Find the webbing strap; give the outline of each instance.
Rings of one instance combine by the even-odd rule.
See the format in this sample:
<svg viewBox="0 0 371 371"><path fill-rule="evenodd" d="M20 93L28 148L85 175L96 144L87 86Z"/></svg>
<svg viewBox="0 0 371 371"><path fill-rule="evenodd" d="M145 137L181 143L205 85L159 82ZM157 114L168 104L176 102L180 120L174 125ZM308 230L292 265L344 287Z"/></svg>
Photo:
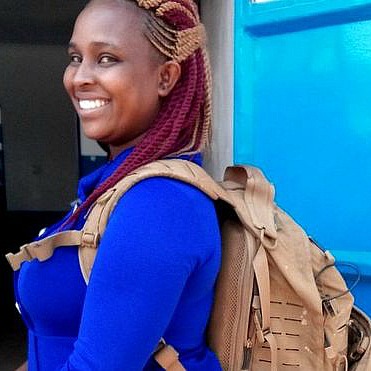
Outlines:
<svg viewBox="0 0 371 371"><path fill-rule="evenodd" d="M270 347L271 353L271 371L278 371L278 349L276 340L273 334L271 332L267 334L266 333L265 338L268 343Z"/></svg>
<svg viewBox="0 0 371 371"><path fill-rule="evenodd" d="M259 299L261 318L257 318L257 311L259 308L255 308L254 321L257 332L257 337L260 343L267 341L270 347L271 353L271 371L277 371L278 363L278 350L276 341L270 327L270 286L269 269L267 255L264 247L261 244L253 261L253 266L254 270L259 293Z"/></svg>
<svg viewBox="0 0 371 371"><path fill-rule="evenodd" d="M162 348L154 354L154 358L159 365L164 369L168 371L186 371L186 370L183 366L179 360L179 353L170 345L168 345L164 343Z"/></svg>
<svg viewBox="0 0 371 371"><path fill-rule="evenodd" d="M270 329L270 291L269 270L267 256L263 246L261 244L253 261L253 265L258 287L261 308L262 318L262 330L263 332Z"/></svg>
<svg viewBox="0 0 371 371"><path fill-rule="evenodd" d="M53 255L55 248L62 246L71 246L84 244L89 245L95 237L88 234L87 235L80 231L66 231L64 232L60 232L38 241L31 242L20 247L20 251L16 254L10 253L6 254L6 258L14 271L19 270L22 263L26 261L30 261L37 258L40 261L44 261L48 259Z"/></svg>
<svg viewBox="0 0 371 371"><path fill-rule="evenodd" d="M348 371L349 368L348 359L346 355L342 355L337 359L335 367L335 371Z"/></svg>

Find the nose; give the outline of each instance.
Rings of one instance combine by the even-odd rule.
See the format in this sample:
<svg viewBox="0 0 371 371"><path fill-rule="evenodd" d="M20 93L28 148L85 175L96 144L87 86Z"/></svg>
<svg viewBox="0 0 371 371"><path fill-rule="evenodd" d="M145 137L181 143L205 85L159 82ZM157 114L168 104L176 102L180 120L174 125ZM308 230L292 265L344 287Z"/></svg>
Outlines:
<svg viewBox="0 0 371 371"><path fill-rule="evenodd" d="M76 68L75 72L73 76L73 81L74 85L79 86L89 85L94 84L95 80L93 67L86 61L82 61Z"/></svg>

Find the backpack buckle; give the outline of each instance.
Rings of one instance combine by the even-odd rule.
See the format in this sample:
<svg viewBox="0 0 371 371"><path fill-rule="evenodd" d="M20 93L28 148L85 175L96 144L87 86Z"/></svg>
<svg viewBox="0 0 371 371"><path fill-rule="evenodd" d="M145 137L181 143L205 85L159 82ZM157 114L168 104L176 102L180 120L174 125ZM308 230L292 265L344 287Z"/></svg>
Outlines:
<svg viewBox="0 0 371 371"><path fill-rule="evenodd" d="M262 344L266 342L266 336L271 333L271 329L269 328L268 328L264 330L260 329L257 329L257 337L260 344Z"/></svg>
<svg viewBox="0 0 371 371"><path fill-rule="evenodd" d="M258 340L260 344L263 344L266 340L266 336L271 333L271 331L270 327L266 328L267 329L262 329L261 322L261 315L259 310L254 310L254 316L253 318L256 329L256 335Z"/></svg>
<svg viewBox="0 0 371 371"><path fill-rule="evenodd" d="M156 349L153 353L154 358L159 365L166 370L183 371L187 371L183 366L179 360L179 353L170 345L166 344L164 338L161 338L158 344Z"/></svg>
<svg viewBox="0 0 371 371"><path fill-rule="evenodd" d="M354 340L353 344L351 344L348 354L349 359L353 362L355 362L359 361L368 348L370 342L370 338L365 333L357 324L354 320L350 320L348 326L351 333L350 335L354 338Z"/></svg>
<svg viewBox="0 0 371 371"><path fill-rule="evenodd" d="M100 240L100 234L91 232L83 231L81 241L81 247L87 248L91 248L95 249L98 247Z"/></svg>

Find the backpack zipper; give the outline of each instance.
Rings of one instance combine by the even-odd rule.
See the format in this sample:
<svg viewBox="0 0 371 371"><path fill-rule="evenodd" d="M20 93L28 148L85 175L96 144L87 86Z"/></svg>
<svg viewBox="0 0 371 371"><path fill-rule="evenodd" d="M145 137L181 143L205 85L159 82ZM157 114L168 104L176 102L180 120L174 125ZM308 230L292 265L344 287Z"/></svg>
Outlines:
<svg viewBox="0 0 371 371"><path fill-rule="evenodd" d="M249 370L249 365L250 367L252 348L253 344L251 339L249 337L247 340L246 338L245 344L243 350L243 359L242 370Z"/></svg>

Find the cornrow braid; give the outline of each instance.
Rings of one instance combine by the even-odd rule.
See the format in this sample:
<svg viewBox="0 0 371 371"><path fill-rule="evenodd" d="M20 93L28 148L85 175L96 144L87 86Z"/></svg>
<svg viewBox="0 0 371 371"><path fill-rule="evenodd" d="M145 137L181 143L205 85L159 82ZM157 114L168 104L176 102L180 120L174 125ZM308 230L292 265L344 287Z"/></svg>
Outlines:
<svg viewBox="0 0 371 371"><path fill-rule="evenodd" d="M194 13L190 11L187 7L175 1L169 1L167 2L162 4L156 9L155 14L160 17L164 16L165 14L176 10L186 14L188 18L194 22L196 25L197 21L197 17L194 14Z"/></svg>
<svg viewBox="0 0 371 371"><path fill-rule="evenodd" d="M72 226L79 216L85 213L97 199L101 195L129 173L141 166L161 158L172 157L186 154L191 155L201 152L208 146L211 135L211 80L210 65L206 48L206 37L204 27L200 21L197 7L193 0L115 0L121 2L134 2L145 12L144 23L144 34L152 45L169 60L173 60L181 64L181 76L171 92L163 101L159 113L141 140L107 180L100 184L61 227L61 229Z"/></svg>

